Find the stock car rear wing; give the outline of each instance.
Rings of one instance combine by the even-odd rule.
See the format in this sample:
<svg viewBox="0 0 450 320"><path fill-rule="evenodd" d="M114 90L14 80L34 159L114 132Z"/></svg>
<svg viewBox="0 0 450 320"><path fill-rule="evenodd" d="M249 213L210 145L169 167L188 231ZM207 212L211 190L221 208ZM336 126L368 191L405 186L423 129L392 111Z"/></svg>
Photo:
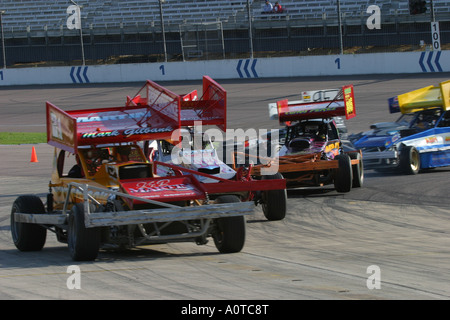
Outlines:
<svg viewBox="0 0 450 320"><path fill-rule="evenodd" d="M191 92L182 96L181 101L181 126L193 126L200 121L202 125L217 125L221 130L226 131L226 106L227 92L220 85L208 76L203 76L203 94L199 100L197 89Z"/></svg>
<svg viewBox="0 0 450 320"><path fill-rule="evenodd" d="M78 147L88 145L96 145L112 143L120 143L170 138L174 130L180 128L180 96L175 94L153 82L148 80L136 96L132 99L128 97L126 105L122 107L105 108L64 111L49 102L46 103L47 123L47 140L49 144L67 151L75 153Z"/></svg>
<svg viewBox="0 0 450 320"><path fill-rule="evenodd" d="M88 145L97 145L113 143L121 143L150 140L175 140L172 134L176 134L181 126L192 126L197 121L201 121L202 125L216 125L222 130L226 131L226 91L210 77L203 76L203 96L198 99L196 90L186 95L181 96L174 93L149 80L145 84L133 98L128 96L125 106L119 107L64 111L49 102L46 103L47 132L47 142L51 145L75 154L78 147Z"/></svg>
<svg viewBox="0 0 450 320"><path fill-rule="evenodd" d="M286 99L277 102L278 119L280 123L302 120L321 118L325 119L340 116L345 116L347 120L356 116L354 92L353 85L343 86L335 98L329 101L306 102L302 101L298 101L290 102Z"/></svg>
<svg viewBox="0 0 450 320"><path fill-rule="evenodd" d="M400 112L404 114L420 111L430 108L442 107L446 111L450 110L450 80L441 82L439 86L429 86L408 92L389 99L389 109L391 113Z"/></svg>

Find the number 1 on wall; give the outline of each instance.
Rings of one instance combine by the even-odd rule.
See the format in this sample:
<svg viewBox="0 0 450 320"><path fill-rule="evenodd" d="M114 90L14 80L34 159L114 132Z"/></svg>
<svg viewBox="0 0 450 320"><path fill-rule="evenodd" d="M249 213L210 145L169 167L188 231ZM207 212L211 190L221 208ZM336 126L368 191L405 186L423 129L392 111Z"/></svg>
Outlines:
<svg viewBox="0 0 450 320"><path fill-rule="evenodd" d="M338 58L335 60L335 64L337 64L337 69L340 69L340 58Z"/></svg>

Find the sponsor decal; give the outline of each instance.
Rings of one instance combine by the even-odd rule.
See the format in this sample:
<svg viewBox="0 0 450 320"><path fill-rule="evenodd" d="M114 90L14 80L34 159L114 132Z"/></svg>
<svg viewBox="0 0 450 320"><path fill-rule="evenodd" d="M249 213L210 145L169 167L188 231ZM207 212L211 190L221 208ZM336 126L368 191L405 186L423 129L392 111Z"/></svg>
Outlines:
<svg viewBox="0 0 450 320"><path fill-rule="evenodd" d="M392 136L391 137L391 138L386 140L385 145L385 147L389 146L389 145L394 143L400 139L401 138L400 133L396 132L398 133L396 133Z"/></svg>
<svg viewBox="0 0 450 320"><path fill-rule="evenodd" d="M71 119L67 117L53 109L49 110L50 125L50 129L51 139L67 145L73 144L73 128L74 124L73 124Z"/></svg>
<svg viewBox="0 0 450 320"><path fill-rule="evenodd" d="M145 128L131 129L127 129L122 131L122 135L129 137L130 136L143 134L156 133L161 133L174 131L172 127L167 127L165 128ZM116 137L120 135L121 134L119 130L115 130L111 131L98 131L90 132L82 134L81 138L84 139L107 138L105 137Z"/></svg>
<svg viewBox="0 0 450 320"><path fill-rule="evenodd" d="M333 143L326 146L325 151L327 153L337 149L339 149L340 144L338 141L337 143Z"/></svg>
<svg viewBox="0 0 450 320"><path fill-rule="evenodd" d="M107 166L107 171L109 175L113 178L118 178L117 168L114 166Z"/></svg>
<svg viewBox="0 0 450 320"><path fill-rule="evenodd" d="M99 116L97 113L93 113L85 117L78 117L77 120L78 123L96 122L115 121L119 120L136 119L140 119L143 117L149 117L151 116L150 111L146 111L144 112L128 113L124 113L107 115L103 115Z"/></svg>
<svg viewBox="0 0 450 320"><path fill-rule="evenodd" d="M354 100L353 94L352 87L349 87L344 89L344 96L346 112L347 118L348 118L354 115L355 111L354 109L354 105L353 98Z"/></svg>
<svg viewBox="0 0 450 320"><path fill-rule="evenodd" d="M438 141L437 137L435 136L431 137L429 137L425 139L426 143L429 144L437 143Z"/></svg>
<svg viewBox="0 0 450 320"><path fill-rule="evenodd" d="M92 138L99 138L110 137L114 137L119 135L119 132L115 130L113 131L97 131L88 133L84 133L81 138L85 139Z"/></svg>
<svg viewBox="0 0 450 320"><path fill-rule="evenodd" d="M322 108L308 109L293 111L289 111L284 114L287 116L302 114L305 114L318 112L325 111L333 111L337 110L338 107L329 107L327 108Z"/></svg>
<svg viewBox="0 0 450 320"><path fill-rule="evenodd" d="M170 184L170 179L164 179L162 180L145 182L141 182L137 183L135 187L130 187L129 190L130 193L148 193L158 191L191 191L195 189L191 186L186 184L181 183L177 184Z"/></svg>
<svg viewBox="0 0 450 320"><path fill-rule="evenodd" d="M124 130L123 133L124 135L129 136L143 134L153 133L157 133L170 132L174 130L171 126L164 128L146 128L130 129Z"/></svg>

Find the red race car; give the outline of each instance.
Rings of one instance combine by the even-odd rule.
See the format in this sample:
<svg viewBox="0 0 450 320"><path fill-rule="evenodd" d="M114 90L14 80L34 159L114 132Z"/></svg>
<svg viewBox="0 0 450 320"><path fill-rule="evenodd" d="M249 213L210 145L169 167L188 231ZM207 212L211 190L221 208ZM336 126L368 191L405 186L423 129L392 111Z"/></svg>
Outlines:
<svg viewBox="0 0 450 320"><path fill-rule="evenodd" d="M286 188L285 180L280 179L269 182L248 180L225 180L212 184L200 183L193 172L187 172L181 167L173 167L175 175L161 177L155 174L155 164L149 161L142 147L143 142L151 140L173 140L181 126L181 97L151 81L147 81L138 94L132 98L128 97L125 105L119 107L64 111L50 103L46 103L48 144L54 146L54 168L45 205L38 195L20 195L13 204L11 214L11 230L14 243L20 251L41 250L45 244L47 231L55 232L58 241L67 243L73 260L95 260L101 248L126 248L149 244L184 241L206 244L211 236L218 250L223 253L239 252L245 244L245 215L253 214L254 202L240 200L250 198L249 193ZM217 103L213 94L198 102L203 106ZM212 91L221 87L208 77L204 78Z"/></svg>

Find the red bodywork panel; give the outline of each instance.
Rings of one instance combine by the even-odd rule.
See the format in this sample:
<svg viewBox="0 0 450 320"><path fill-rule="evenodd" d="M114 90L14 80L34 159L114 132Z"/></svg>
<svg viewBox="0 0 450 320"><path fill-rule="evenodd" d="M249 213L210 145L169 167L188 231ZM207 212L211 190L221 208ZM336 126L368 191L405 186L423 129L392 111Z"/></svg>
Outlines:
<svg viewBox="0 0 450 320"><path fill-rule="evenodd" d="M157 161L154 161L154 171L157 171L156 166L160 165L168 167L178 171L187 173L193 175L198 175L207 177L219 181L216 183L202 183L201 188L210 194L224 193L231 192L250 192L268 190L277 190L286 188L286 183L285 179L259 180L229 180L193 170L170 164Z"/></svg>
<svg viewBox="0 0 450 320"><path fill-rule="evenodd" d="M127 194L140 198L154 200L163 202L186 201L205 198L205 193L200 184L195 178L196 177L185 175L187 176L179 176L155 178L121 180L120 184ZM134 204L145 203L136 199L132 200Z"/></svg>

